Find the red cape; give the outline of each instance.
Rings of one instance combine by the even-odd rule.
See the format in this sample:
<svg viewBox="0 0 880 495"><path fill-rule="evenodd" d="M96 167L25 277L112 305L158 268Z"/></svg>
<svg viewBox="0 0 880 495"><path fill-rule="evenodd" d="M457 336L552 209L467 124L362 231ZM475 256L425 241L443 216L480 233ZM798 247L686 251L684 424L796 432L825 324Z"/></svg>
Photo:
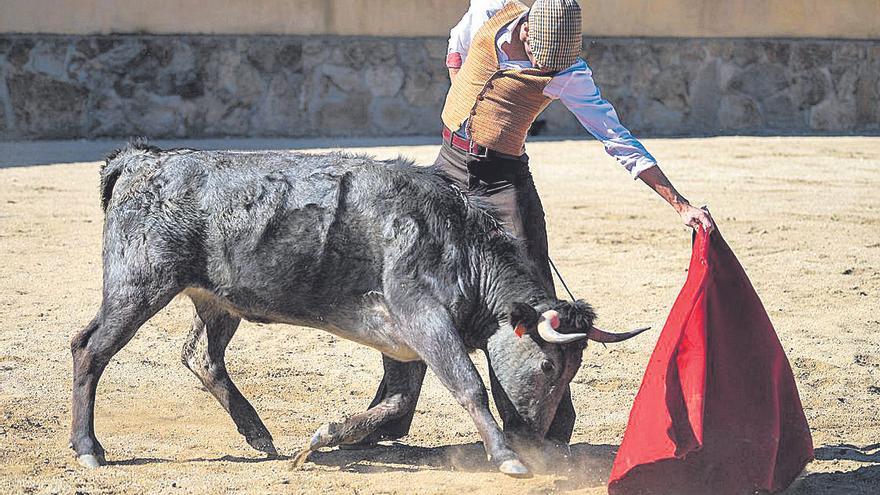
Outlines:
<svg viewBox="0 0 880 495"><path fill-rule="evenodd" d="M625 435L613 465L609 483L609 494L688 493L745 494L760 491L779 491L788 487L813 457L812 439L788 361L762 304L734 254L717 231L709 235L704 232L696 234L688 278L673 307L650 360L631 412Z"/></svg>

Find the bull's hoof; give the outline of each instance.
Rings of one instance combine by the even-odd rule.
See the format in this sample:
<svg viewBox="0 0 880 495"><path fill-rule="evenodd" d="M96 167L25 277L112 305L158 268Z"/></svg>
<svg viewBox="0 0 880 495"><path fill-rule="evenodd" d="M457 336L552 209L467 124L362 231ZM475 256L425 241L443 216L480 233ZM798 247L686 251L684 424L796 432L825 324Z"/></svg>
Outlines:
<svg viewBox="0 0 880 495"><path fill-rule="evenodd" d="M517 459L510 459L501 463L499 467L499 471L509 476L517 478L528 478L532 476L528 469Z"/></svg>
<svg viewBox="0 0 880 495"><path fill-rule="evenodd" d="M107 464L103 455L85 454L77 456L77 462L82 466L90 469L99 467Z"/></svg>
<svg viewBox="0 0 880 495"><path fill-rule="evenodd" d="M248 440L249 445L255 449L262 452L266 453L269 457L277 457L278 453L275 447L271 438L260 437L252 440Z"/></svg>
<svg viewBox="0 0 880 495"><path fill-rule="evenodd" d="M322 447L332 446L334 436L339 426L337 423L326 423L317 429L310 441L308 448L310 450L316 450Z"/></svg>

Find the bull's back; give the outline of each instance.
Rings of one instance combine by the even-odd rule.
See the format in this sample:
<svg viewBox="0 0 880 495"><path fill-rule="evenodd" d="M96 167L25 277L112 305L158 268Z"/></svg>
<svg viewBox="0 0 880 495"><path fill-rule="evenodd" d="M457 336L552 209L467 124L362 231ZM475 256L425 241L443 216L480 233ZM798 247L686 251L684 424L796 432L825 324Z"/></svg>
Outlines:
<svg viewBox="0 0 880 495"><path fill-rule="evenodd" d="M375 223L353 199L352 184L363 171L364 160L327 155L223 153L205 155L206 163L216 163L216 169L206 177L205 186L199 193L200 207L205 213L205 286L247 311L267 311L266 319L278 319L283 312L300 311L303 317L323 314L327 305L340 303L381 287L382 248Z"/></svg>

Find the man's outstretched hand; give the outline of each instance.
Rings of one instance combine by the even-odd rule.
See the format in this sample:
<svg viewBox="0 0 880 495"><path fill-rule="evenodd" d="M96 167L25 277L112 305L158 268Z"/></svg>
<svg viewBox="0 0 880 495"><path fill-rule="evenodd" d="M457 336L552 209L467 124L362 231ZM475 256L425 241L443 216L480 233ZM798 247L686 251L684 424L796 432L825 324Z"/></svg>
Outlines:
<svg viewBox="0 0 880 495"><path fill-rule="evenodd" d="M689 226L695 229L702 227L707 233L711 233L715 228L714 221L708 211L700 208L695 207L689 204L680 206L679 213L685 225Z"/></svg>

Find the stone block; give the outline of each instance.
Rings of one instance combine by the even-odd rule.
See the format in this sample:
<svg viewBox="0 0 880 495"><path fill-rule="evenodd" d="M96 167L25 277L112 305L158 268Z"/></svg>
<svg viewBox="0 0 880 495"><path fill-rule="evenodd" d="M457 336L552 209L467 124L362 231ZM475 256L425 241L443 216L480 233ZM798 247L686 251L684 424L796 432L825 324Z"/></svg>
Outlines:
<svg viewBox="0 0 880 495"><path fill-rule="evenodd" d="M833 98L829 98L813 108L810 114L810 128L816 131L839 132L846 132L850 131L855 127L856 121L856 113L855 102L842 102Z"/></svg>
<svg viewBox="0 0 880 495"><path fill-rule="evenodd" d="M645 104L640 114L640 119L642 123L641 128L642 132L647 132L662 136L676 135L681 134L686 115L681 109L673 108L658 101L654 101Z"/></svg>
<svg viewBox="0 0 880 495"><path fill-rule="evenodd" d="M832 74L831 72L831 77L835 93L838 99L844 100L852 99L855 94L861 68L858 64Z"/></svg>
<svg viewBox="0 0 880 495"><path fill-rule="evenodd" d="M306 109L314 123L313 132L317 135L375 135L379 133L370 127L370 117L368 113L369 102L373 99L366 91L356 92L346 92L330 87L322 99L306 101Z"/></svg>
<svg viewBox="0 0 880 495"><path fill-rule="evenodd" d="M346 91L356 91L362 89L361 74L357 71L349 67L324 64L320 69L323 75L330 81L340 89Z"/></svg>
<svg viewBox="0 0 880 495"><path fill-rule="evenodd" d="M717 123L721 95L720 82L720 64L717 60L707 63L697 74L696 78L689 84L690 90L688 103L692 125L703 132L714 129Z"/></svg>
<svg viewBox="0 0 880 495"><path fill-rule="evenodd" d="M252 117L250 127L255 134L267 136L301 136L307 134L309 127L301 91L303 84L303 77L300 73L287 76L282 71L272 77L265 97Z"/></svg>
<svg viewBox="0 0 880 495"><path fill-rule="evenodd" d="M407 102L412 105L421 106L431 106L438 109L438 113L443 104L450 85L445 69L441 70L437 69L433 71L420 70L417 68L409 68L406 72L406 78L402 93Z"/></svg>
<svg viewBox="0 0 880 495"><path fill-rule="evenodd" d="M385 40L373 39L353 39L343 43L342 52L345 64L357 69L366 65L378 62L387 62L396 58L396 49L395 44Z"/></svg>
<svg viewBox="0 0 880 495"><path fill-rule="evenodd" d="M7 59L13 68L22 68L28 61L30 57L30 52L37 42L31 39L15 39L8 48Z"/></svg>
<svg viewBox="0 0 880 495"><path fill-rule="evenodd" d="M831 58L829 62L831 74L835 76L841 74L861 65L866 61L867 50L865 45L861 44L852 43L850 44L844 44L834 45L831 51Z"/></svg>
<svg viewBox="0 0 880 495"><path fill-rule="evenodd" d="M259 72L252 66L242 62L241 52L230 49L221 51L213 56L206 65L206 74L209 84L204 88L207 93L216 92L218 97L225 101L234 101L236 105L250 107L260 99L264 92L265 84Z"/></svg>
<svg viewBox="0 0 880 495"><path fill-rule="evenodd" d="M7 123L7 117L5 111L5 105L3 99L0 99L0 139L11 135L12 129L8 128Z"/></svg>
<svg viewBox="0 0 880 495"><path fill-rule="evenodd" d="M388 97L396 95L400 90L404 82L404 71L398 66L375 65L367 68L364 74L365 83L367 88L372 95L376 97Z"/></svg>
<svg viewBox="0 0 880 495"><path fill-rule="evenodd" d="M718 121L719 129L723 131L730 131L758 129L762 126L763 122L762 117L757 102L749 96L732 94L725 96L721 99L718 114Z"/></svg>
<svg viewBox="0 0 880 495"><path fill-rule="evenodd" d="M818 41L816 42L802 42L794 44L791 59L792 68L797 71L801 71L825 67L830 64L832 55L832 44L825 42Z"/></svg>
<svg viewBox="0 0 880 495"><path fill-rule="evenodd" d="M880 74L874 73L866 73L858 80L854 94L856 113L856 121L858 125L868 126L873 125L876 127L880 126Z"/></svg>
<svg viewBox="0 0 880 495"><path fill-rule="evenodd" d="M68 75L67 69L68 63L68 53L72 52L72 48L67 40L58 39L40 41L31 49L29 61L26 69L30 71L41 73L58 80L68 80Z"/></svg>
<svg viewBox="0 0 880 495"><path fill-rule="evenodd" d="M424 43L416 39L401 39L396 44L395 56L381 61L395 60L401 67L424 67L432 62L432 60L428 55ZM433 59L434 63L441 63L439 60Z"/></svg>
<svg viewBox="0 0 880 495"><path fill-rule="evenodd" d="M784 40L772 40L759 42L762 48L767 62L773 64L778 64L782 66L788 66L791 59L791 42Z"/></svg>
<svg viewBox="0 0 880 495"><path fill-rule="evenodd" d="M295 40L282 44L277 53L276 59L278 64L279 69L291 71L295 73L301 73L303 70L303 45L299 40ZM264 52L268 50L263 49Z"/></svg>
<svg viewBox="0 0 880 495"><path fill-rule="evenodd" d="M757 41L751 40L720 40L710 46L710 53L724 61L732 62L741 67L745 67L758 62L762 57L762 46Z"/></svg>
<svg viewBox="0 0 880 495"><path fill-rule="evenodd" d="M409 127L411 120L411 115L409 111L409 107L406 102L399 98L385 97L378 97L373 99L369 106L369 114L370 124L375 126L383 131L390 133L401 133Z"/></svg>
<svg viewBox="0 0 880 495"><path fill-rule="evenodd" d="M132 63L139 58L146 52L147 48L146 44L139 40L126 37L112 40L108 40L108 43L101 43L100 48L105 48L93 61L89 68L116 73L123 73L127 71Z"/></svg>
<svg viewBox="0 0 880 495"><path fill-rule="evenodd" d="M334 51L328 47L329 43L323 39L310 37L302 41L301 55L303 67L311 69L316 67L327 60Z"/></svg>
<svg viewBox="0 0 880 495"><path fill-rule="evenodd" d="M660 103L669 110L678 112L682 112L686 110L688 106L687 101L687 95L688 81L682 71L677 71L667 70L661 72L654 77L650 85L649 96L654 100Z"/></svg>
<svg viewBox="0 0 880 495"><path fill-rule="evenodd" d="M78 84L62 81L37 73L22 73L7 78L7 86L14 113L17 133L22 136L38 136L42 138L75 138L84 136L88 98L88 90Z"/></svg>
<svg viewBox="0 0 880 495"><path fill-rule="evenodd" d="M424 40L424 46L428 59L434 63L441 60L444 65L448 49L448 41L441 38L429 38Z"/></svg>
<svg viewBox="0 0 880 495"><path fill-rule="evenodd" d="M792 131L805 130L806 124L806 120L802 111L798 109L789 96L785 94L778 94L763 101L762 106L764 119L769 129Z"/></svg>
<svg viewBox="0 0 880 495"><path fill-rule="evenodd" d="M153 138L163 138L182 137L187 134L187 128L185 120L185 116L194 110L191 103L187 103L177 96L161 96L148 93L142 90L138 90L132 99L123 102L122 107L133 134Z"/></svg>
<svg viewBox="0 0 880 495"><path fill-rule="evenodd" d="M771 96L793 84L793 79L789 74L786 68L778 65L766 63L761 63L752 65L733 76L728 85L729 88L743 93L750 96L755 99L762 100Z"/></svg>
<svg viewBox="0 0 880 495"><path fill-rule="evenodd" d="M88 127L88 137L118 137L135 134L130 124L121 100L114 95L105 95L95 99L95 106L89 116Z"/></svg>
<svg viewBox="0 0 880 495"><path fill-rule="evenodd" d="M793 101L797 103L800 109L805 109L813 106L824 100L831 86L830 77L825 70L819 69L812 69L796 75L791 90L793 97Z"/></svg>

